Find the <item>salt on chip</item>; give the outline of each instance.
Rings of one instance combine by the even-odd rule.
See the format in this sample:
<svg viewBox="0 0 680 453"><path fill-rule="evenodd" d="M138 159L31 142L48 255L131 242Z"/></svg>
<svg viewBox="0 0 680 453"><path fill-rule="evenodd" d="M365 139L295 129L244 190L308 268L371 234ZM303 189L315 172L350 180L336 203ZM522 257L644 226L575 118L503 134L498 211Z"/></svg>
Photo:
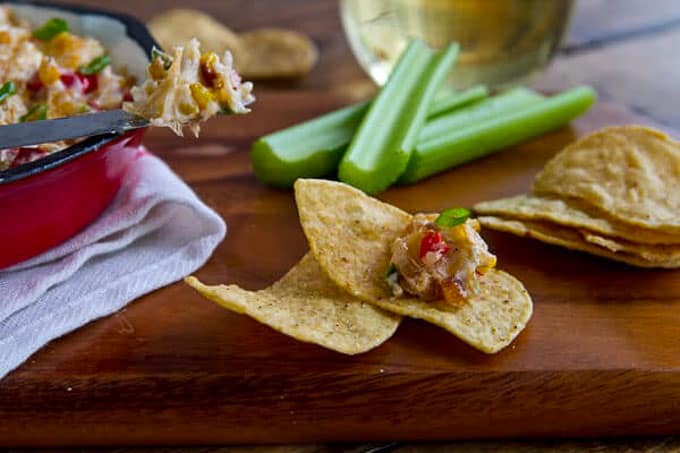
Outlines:
<svg viewBox="0 0 680 453"><path fill-rule="evenodd" d="M526 194L489 201L481 202L474 206L474 210L480 214L513 219L526 220L549 221L564 226L584 229L600 234L643 244L680 244L680 234L666 233L658 230L628 225L607 217L588 208L581 202L531 194Z"/></svg>
<svg viewBox="0 0 680 453"><path fill-rule="evenodd" d="M393 298L385 280L385 273L390 263L391 253L390 247L394 239L403 234L411 220L411 215L395 207L368 196L356 189L341 183L312 179L299 179L295 184L295 194L301 222L312 251L322 270L341 288L360 299L392 312L424 320L445 329L472 346L486 353L494 353L505 347L523 330L532 314L532 301L521 283L509 274L494 269L480 279L481 293L457 308L438 302L426 302L416 298Z"/></svg>
<svg viewBox="0 0 680 453"><path fill-rule="evenodd" d="M535 193L576 198L603 211L610 217L623 223L680 235L680 177L680 144L659 131L640 126L620 126L606 128L589 135L569 145L548 162L536 178L533 189Z"/></svg>
<svg viewBox="0 0 680 453"><path fill-rule="evenodd" d="M491 216L481 216L477 218L484 227L515 234L519 236L533 238L551 244L588 253L639 267L656 268L673 268L680 267L680 256L676 246L666 253L663 246L645 246L640 244L626 243L613 239L594 236L585 239L579 231L546 222L531 221L514 219L508 219ZM613 246L619 249L616 251L612 251Z"/></svg>
<svg viewBox="0 0 680 453"><path fill-rule="evenodd" d="M251 78L294 77L303 76L311 70L318 60L318 51L315 45L306 35L290 30L275 28L264 28L240 34L240 38L243 46L247 51L246 63L241 72L244 77Z"/></svg>
<svg viewBox="0 0 680 453"><path fill-rule="evenodd" d="M189 9L171 9L154 17L149 21L148 26L153 36L166 51L183 44L194 38L198 39L204 51L212 51L222 56L227 49L232 53L237 68L241 71L241 66L245 63L246 53L238 35L209 15L201 11Z"/></svg>
<svg viewBox="0 0 680 453"><path fill-rule="evenodd" d="M187 277L185 281L205 297L232 311L247 315L277 331L304 342L314 343L335 351L351 355L365 352L378 346L392 336L400 322L400 317L354 298L337 287L321 270L311 254L307 254L283 277L268 288L257 291L247 291L235 285L206 286L194 277Z"/></svg>

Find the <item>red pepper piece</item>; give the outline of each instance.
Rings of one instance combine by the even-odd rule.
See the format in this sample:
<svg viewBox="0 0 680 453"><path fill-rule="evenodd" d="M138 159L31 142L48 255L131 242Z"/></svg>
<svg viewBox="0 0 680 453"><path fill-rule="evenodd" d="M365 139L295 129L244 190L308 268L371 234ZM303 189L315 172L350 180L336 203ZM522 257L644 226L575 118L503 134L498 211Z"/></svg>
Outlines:
<svg viewBox="0 0 680 453"><path fill-rule="evenodd" d="M37 71L36 74L27 81L26 88L30 91L36 92L43 88L43 84L39 77Z"/></svg>
<svg viewBox="0 0 680 453"><path fill-rule="evenodd" d="M32 161L47 154L47 151L34 147L18 147L15 157L10 166L12 168Z"/></svg>
<svg viewBox="0 0 680 453"><path fill-rule="evenodd" d="M129 89L128 89L124 91L122 100L124 101L122 102L133 102L134 100L132 95Z"/></svg>
<svg viewBox="0 0 680 453"><path fill-rule="evenodd" d="M98 81L97 74L85 75L76 72L76 75L80 81L82 86L82 93L87 94L92 93L98 89Z"/></svg>
<svg viewBox="0 0 680 453"><path fill-rule="evenodd" d="M427 231L421 240L420 247L420 251L419 255L422 260L427 253L434 252L443 255L447 253L451 249L448 245L444 240L440 232L436 231Z"/></svg>
<svg viewBox="0 0 680 453"><path fill-rule="evenodd" d="M71 88L77 81L80 85L80 89L83 94L87 94L92 92L96 90L98 86L98 82L96 74L90 75L84 75L79 73L65 72L60 75L60 79L67 88Z"/></svg>
<svg viewBox="0 0 680 453"><path fill-rule="evenodd" d="M202 77L205 82L205 85L212 88L216 88L215 83L217 79L217 75L212 68L210 68L203 64L201 64L200 67Z"/></svg>
<svg viewBox="0 0 680 453"><path fill-rule="evenodd" d="M72 73L61 73L60 78L61 82L68 88L72 87L76 80L76 76Z"/></svg>

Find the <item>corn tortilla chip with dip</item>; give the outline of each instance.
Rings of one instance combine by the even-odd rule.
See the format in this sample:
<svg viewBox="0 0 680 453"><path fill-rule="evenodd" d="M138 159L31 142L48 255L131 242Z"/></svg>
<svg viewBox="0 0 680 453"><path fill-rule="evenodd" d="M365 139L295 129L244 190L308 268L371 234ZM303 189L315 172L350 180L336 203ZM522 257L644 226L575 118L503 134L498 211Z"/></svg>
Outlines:
<svg viewBox="0 0 680 453"><path fill-rule="evenodd" d="M230 310L247 315L279 332L304 342L314 343L329 349L349 355L365 352L378 346L392 336L400 322L400 317L354 298L337 287L320 269L312 255L308 253L286 275L269 287L258 291L247 291L235 285L206 286L194 277L188 277L184 280L203 296Z"/></svg>
<svg viewBox="0 0 680 453"><path fill-rule="evenodd" d="M481 216L477 218L484 227L506 232L520 236L533 238L551 244L588 253L639 267L656 268L673 268L680 267L680 257L675 249L667 254L651 246L646 250L641 250L642 244L624 244L620 241L609 239L609 247L602 246L607 239L590 237L590 241L586 240L578 230L559 226L551 223L513 219L507 219L491 216ZM616 244L618 251L611 251L612 243Z"/></svg>
<svg viewBox="0 0 680 453"><path fill-rule="evenodd" d="M394 298L385 280L385 274L390 263L392 242L405 231L412 218L410 214L366 195L362 192L344 184L325 180L299 179L295 184L295 194L301 222L312 251L322 270L341 288L360 299L392 312L424 320L445 329L470 345L486 353L494 353L508 345L526 325L531 316L533 308L531 298L518 280L504 272L493 269L479 279L480 292L459 306L446 305L441 302L428 302L412 297Z"/></svg>
<svg viewBox="0 0 680 453"><path fill-rule="evenodd" d="M680 244L680 234L673 234L653 229L624 224L586 207L581 203L575 200L568 200L531 194L526 194L490 201L481 202L474 206L474 210L479 214L511 219L535 221L548 221L563 226L588 230L595 234L599 234L642 244Z"/></svg>
<svg viewBox="0 0 680 453"><path fill-rule="evenodd" d="M535 180L533 190L536 194L575 198L606 213L608 217L622 223L673 234L680 234L680 148L680 144L659 131L640 126L620 126L606 128L589 135L569 145L548 162Z"/></svg>

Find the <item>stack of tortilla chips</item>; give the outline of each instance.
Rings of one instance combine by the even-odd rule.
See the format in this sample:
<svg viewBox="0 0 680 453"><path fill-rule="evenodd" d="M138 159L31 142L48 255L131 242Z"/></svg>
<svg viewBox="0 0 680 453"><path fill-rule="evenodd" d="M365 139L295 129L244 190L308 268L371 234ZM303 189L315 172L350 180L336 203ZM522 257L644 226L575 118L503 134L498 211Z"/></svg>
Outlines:
<svg viewBox="0 0 680 453"><path fill-rule="evenodd" d="M680 144L659 131L639 126L608 127L583 138L568 146L554 157L537 176L531 193L477 204L474 210L480 215L479 221L486 227L508 232L642 267L680 268Z"/></svg>

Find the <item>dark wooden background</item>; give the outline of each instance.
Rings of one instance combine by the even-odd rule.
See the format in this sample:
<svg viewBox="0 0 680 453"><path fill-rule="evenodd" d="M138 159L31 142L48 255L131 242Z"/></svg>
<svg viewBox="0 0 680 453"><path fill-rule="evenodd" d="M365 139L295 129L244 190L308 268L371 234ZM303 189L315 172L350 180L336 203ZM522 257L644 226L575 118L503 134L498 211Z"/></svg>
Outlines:
<svg viewBox="0 0 680 453"><path fill-rule="evenodd" d="M207 127L202 140L180 139L165 131L150 131L147 144L194 186L205 201L222 212L240 211L242 215L229 217L230 227L238 236L229 240L248 240L247 233L257 218L271 219L268 214L289 212L291 200L288 193L265 194L265 189L241 184L250 179L247 158L231 155L246 148L254 133L262 133L370 95L375 88L352 58L341 31L335 1L254 0L246 1L193 0L190 6L208 11L238 31L272 25L292 28L309 34L320 48L320 62L309 76L301 80L258 83L257 88L261 103L269 105L267 114L240 120L226 128L214 124ZM596 87L605 102L596 115L603 121L617 122L631 118L630 113L647 115L642 121L680 129L679 100L676 83L680 78L680 60L677 48L680 40L680 1L656 0L652 8L647 0L596 1L581 0L577 4L572 30L564 51L535 86L551 90L586 82ZM15 390L29 392L33 375L79 369L83 379L96 380L98 371L103 369L115 376L115 370L134 366L133 362L126 362L120 348L129 348L130 357L143 358L149 331L158 339L163 336L154 330L154 312L138 308L153 301L148 297L130 306L131 316L124 311L49 345L8 379L9 385L20 381L28 384ZM423 444L389 444L282 446L273 450L284 452L368 451L375 448L403 452L426 449L430 451L631 451L680 449L680 441L673 438L629 441L554 441ZM242 266L248 256L231 254L225 261L212 264L210 275L228 274L246 287L258 287L277 278L296 258L294 253L266 259L267 265L256 269ZM147 19L170 6L186 7L188 3L177 1L89 1L79 3L119 10ZM164 290L165 304L157 299L158 310L200 310L192 304L186 306L181 303L185 288L173 287ZM271 447L225 448L114 449L128 452L177 451L272 451ZM169 368L188 366L169 353L163 357L151 356L147 358ZM284 241L296 251L303 252L304 240L299 232L291 229ZM386 194L406 208L417 208L418 198L409 198L407 192L401 196ZM40 422L40 401L17 393L17 401L24 397L23 410L27 404L35 404L36 423ZM674 356L652 358L648 361L672 366L677 362ZM79 364L79 357L93 357L92 348L104 354L95 362ZM550 138L564 144L574 136L568 130ZM268 238L257 250L276 250L277 242ZM238 196L240 189L247 206L233 205L240 196L224 198L226 191ZM223 158L229 161L229 168L210 163ZM55 392L79 390L64 388L59 381L54 388ZM407 325L405 329L420 334L423 330ZM575 358L578 354L565 351L566 356ZM204 326L209 330L217 332L216 326ZM201 362L200 367L219 366ZM638 339L643 347L649 339ZM233 185L223 185L225 180L234 181ZM294 218L285 218L284 223L294 222ZM210 347L202 342L196 348ZM223 315L215 308L215 317ZM631 356L620 360L638 360ZM594 123L581 128L592 129ZM285 346L297 347L292 341ZM459 348L464 357L470 355Z"/></svg>

